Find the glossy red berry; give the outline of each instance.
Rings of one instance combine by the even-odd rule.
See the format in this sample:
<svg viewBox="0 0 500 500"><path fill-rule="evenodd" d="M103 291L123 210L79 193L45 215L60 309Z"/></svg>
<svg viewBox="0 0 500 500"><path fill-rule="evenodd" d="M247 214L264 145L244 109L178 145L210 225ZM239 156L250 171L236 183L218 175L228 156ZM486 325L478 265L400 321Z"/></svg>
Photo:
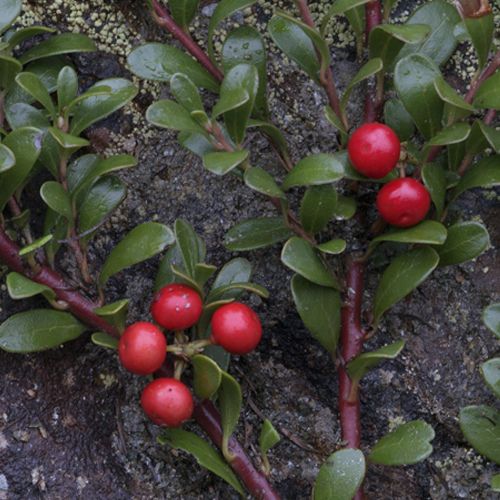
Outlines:
<svg viewBox="0 0 500 500"><path fill-rule="evenodd" d="M118 349L119 357L122 364L126 369L133 373L140 375L147 375L152 373L159 369L165 359L167 343L163 332L157 327L151 323L147 322L138 322L129 326L124 332L120 339Z"/></svg>
<svg viewBox="0 0 500 500"><path fill-rule="evenodd" d="M249 307L241 303L234 302L221 306L214 314L211 321L211 334L213 342L220 345L228 352L234 354L246 354L253 350L258 344L262 336L262 328L260 320L257 314Z"/></svg>
<svg viewBox="0 0 500 500"><path fill-rule="evenodd" d="M183 330L191 327L197 323L201 315L203 305L200 295L193 289L185 285L176 283L167 285L163 288L155 295L151 308L151 313L155 321L163 327L169 330Z"/></svg>
<svg viewBox="0 0 500 500"><path fill-rule="evenodd" d="M377 198L377 207L383 219L394 226L403 227L409 227L418 223L424 219L430 207L431 201L429 193L422 183L412 178L401 178L392 181L384 185L379 192Z"/></svg>
<svg viewBox="0 0 500 500"><path fill-rule="evenodd" d="M190 418L192 414L194 406L193 399L191 393L185 384L173 378L158 378L147 385L144 390L141 397L141 405L144 411L155 424L171 427L177 427Z"/></svg>
<svg viewBox="0 0 500 500"><path fill-rule="evenodd" d="M389 127L380 123L375 122L365 124L355 130L350 139L348 145L348 152L350 160L353 166L357 171L370 178L377 179L384 177L395 167L400 157L400 142L398 137L394 131Z"/></svg>

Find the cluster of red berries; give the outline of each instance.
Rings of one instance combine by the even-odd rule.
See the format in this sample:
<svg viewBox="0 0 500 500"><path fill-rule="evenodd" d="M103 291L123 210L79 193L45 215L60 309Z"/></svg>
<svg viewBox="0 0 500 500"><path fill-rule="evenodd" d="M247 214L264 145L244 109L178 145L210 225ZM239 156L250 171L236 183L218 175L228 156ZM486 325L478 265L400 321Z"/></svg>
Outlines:
<svg viewBox="0 0 500 500"><path fill-rule="evenodd" d="M247 354L259 344L262 334L261 323L256 313L246 305L236 302L231 302L217 309L211 320L211 342L221 346L231 354ZM118 349L120 361L127 370L138 375L150 375L157 371L164 363L167 353L167 341L164 333L158 326L149 322L137 322L126 328L120 339ZM144 411L153 422L170 427L177 427L190 418L194 408L193 398L187 386L175 378L162 377L156 379L148 384L142 393L141 402ZM151 306L151 313L155 322L162 327L169 331L179 332L192 327L198 323L203 311L203 303L199 294L193 289L185 285L173 283L164 287L155 296Z"/></svg>
<svg viewBox="0 0 500 500"><path fill-rule="evenodd" d="M367 177L374 179L381 179L390 173L396 166L399 160L401 147L399 139L393 130L386 125L374 122L365 124L358 128L352 135L348 144L348 152L351 163L356 170ZM376 204L381 216L386 222L399 227L411 227L424 219L430 207L431 201L429 193L422 183L412 178L403 177L389 182L382 187L378 194Z"/></svg>

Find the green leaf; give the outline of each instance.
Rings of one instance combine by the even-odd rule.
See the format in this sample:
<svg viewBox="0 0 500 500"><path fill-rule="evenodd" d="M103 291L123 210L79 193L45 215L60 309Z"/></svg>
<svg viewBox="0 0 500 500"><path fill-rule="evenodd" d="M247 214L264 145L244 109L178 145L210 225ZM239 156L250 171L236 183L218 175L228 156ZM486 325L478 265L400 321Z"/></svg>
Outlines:
<svg viewBox="0 0 500 500"><path fill-rule="evenodd" d="M28 26L30 27L16 29L14 32L9 32L5 38L8 43L8 45L11 50L15 47L20 44L24 41L28 39L42 34L53 33L57 30L44 26Z"/></svg>
<svg viewBox="0 0 500 500"><path fill-rule="evenodd" d="M345 91L341 101L343 107L345 107L348 101L352 91L354 87L363 81L369 78L383 70L384 65L382 59L377 57L371 59L363 65L349 83Z"/></svg>
<svg viewBox="0 0 500 500"><path fill-rule="evenodd" d="M172 244L175 240L173 232L166 226L162 224L154 222L147 222L137 226L133 229L115 246L106 259L102 267L99 279L100 286L103 287L110 277L126 268L150 258L163 251L167 246Z"/></svg>
<svg viewBox="0 0 500 500"><path fill-rule="evenodd" d="M69 221L73 221L73 215L71 201L67 192L59 182L53 181L47 181L41 186L40 193L42 199L53 211L63 216Z"/></svg>
<svg viewBox="0 0 500 500"><path fill-rule="evenodd" d="M278 433L272 424L270 420L265 419L262 426L259 438L259 447L262 454L265 455L273 447L280 441L280 437Z"/></svg>
<svg viewBox="0 0 500 500"><path fill-rule="evenodd" d="M182 219L177 219L174 224L175 238L181 255L184 268L190 277L194 278L196 269L196 265L204 260L206 253L204 242L201 239L196 233L191 225L186 221Z"/></svg>
<svg viewBox="0 0 500 500"><path fill-rule="evenodd" d="M311 78L318 83L320 67L313 42L311 40L302 28L287 19L275 15L268 24L268 29L271 37L276 45L284 52L287 57L293 61Z"/></svg>
<svg viewBox="0 0 500 500"><path fill-rule="evenodd" d="M283 183L283 188L286 189L297 186L314 185L328 184L340 180L344 174L344 167L337 154L318 153L307 157L299 161L292 170L286 177Z"/></svg>
<svg viewBox="0 0 500 500"><path fill-rule="evenodd" d="M19 256L23 257L32 253L41 248L51 241L53 238L53 234L49 234L47 235L37 239L34 242L29 245L22 248L19 252Z"/></svg>
<svg viewBox="0 0 500 500"><path fill-rule="evenodd" d="M67 107L77 96L78 92L78 78L75 70L69 66L65 66L60 72L58 76L57 87L57 91L58 109L60 111Z"/></svg>
<svg viewBox="0 0 500 500"><path fill-rule="evenodd" d="M57 55L79 52L91 52L96 50L96 47L93 41L85 35L77 33L63 33L49 38L36 45L31 49L22 54L22 55L19 59L22 64L26 64L32 61Z"/></svg>
<svg viewBox="0 0 500 500"><path fill-rule="evenodd" d="M386 465L410 465L422 461L430 455L433 449L430 443L435 438L435 433L432 427L424 421L416 420L401 425L395 430L387 434L378 441L374 446L368 458L371 462Z"/></svg>
<svg viewBox="0 0 500 500"><path fill-rule="evenodd" d="M365 458L362 452L357 449L344 449L333 453L321 467L314 485L313 496L313 500L351 500L355 495L362 483L366 470Z"/></svg>
<svg viewBox="0 0 500 500"><path fill-rule="evenodd" d="M475 110L474 106L466 102L464 98L451 86L446 82L442 75L434 79L434 87L438 95L443 102L447 104L450 109L451 107L452 118L455 117L459 118L463 116L466 116Z"/></svg>
<svg viewBox="0 0 500 500"><path fill-rule="evenodd" d="M3 141L3 145L10 149L16 159L16 166L0 174L0 213L4 208L9 199L23 183L30 173L39 155L42 146L41 141L41 131L32 127L18 128L6 136Z"/></svg>
<svg viewBox="0 0 500 500"><path fill-rule="evenodd" d="M344 125L339 117L338 117L330 106L326 106L324 110L325 114L325 118L337 129L339 130L341 138L341 144L345 145L347 143L348 135Z"/></svg>
<svg viewBox="0 0 500 500"><path fill-rule="evenodd" d="M86 233L81 239L82 242L86 242L91 238L91 234L96 231L109 214L113 212L126 196L126 189L124 184L118 178L111 176L107 176L97 181L86 194L78 208L78 228L80 234Z"/></svg>
<svg viewBox="0 0 500 500"><path fill-rule="evenodd" d="M436 208L436 217L440 218L443 212L444 208L447 184L446 174L443 168L438 164L429 163L431 164L425 164L422 170L422 179L430 194L433 202Z"/></svg>
<svg viewBox="0 0 500 500"><path fill-rule="evenodd" d="M500 358L492 358L481 365L481 371L486 383L498 398L500 398Z"/></svg>
<svg viewBox="0 0 500 500"><path fill-rule="evenodd" d="M252 189L269 197L282 198L286 199L286 196L276 183L273 177L265 170L259 167L253 167L245 170L244 177L245 184Z"/></svg>
<svg viewBox="0 0 500 500"><path fill-rule="evenodd" d="M221 384L222 378L222 374L221 370L215 361L204 355L199 354L191 358L194 373L193 386L196 396L202 400L209 399L217 392Z"/></svg>
<svg viewBox="0 0 500 500"><path fill-rule="evenodd" d="M498 71L482 83L475 95L473 105L479 108L490 108L500 110L500 72Z"/></svg>
<svg viewBox="0 0 500 500"><path fill-rule="evenodd" d="M195 85L184 73L175 73L170 80L170 88L171 92L179 104L180 104L189 112L204 110L204 107L201 98Z"/></svg>
<svg viewBox="0 0 500 500"><path fill-rule="evenodd" d="M50 127L49 118L45 110L34 107L25 103L17 103L9 107L9 124L12 130L28 126L35 127L44 131Z"/></svg>
<svg viewBox="0 0 500 500"><path fill-rule="evenodd" d="M191 116L190 112L188 111L182 106L171 100L159 100L148 107L146 114L147 121L159 127L182 131L200 133L204 133L203 129L200 126Z"/></svg>
<svg viewBox="0 0 500 500"><path fill-rule="evenodd" d="M227 284L220 287L213 288L207 298L207 304L210 303L219 301L224 300L230 295L227 293L233 290L244 291L248 291L264 298L269 298L269 293L267 289L255 283L245 282L242 283L234 282L233 283Z"/></svg>
<svg viewBox="0 0 500 500"><path fill-rule="evenodd" d="M164 257L161 260L155 280L154 290L156 291L168 284L178 281L172 270L172 266L177 268L181 268L183 263L181 254L178 246L175 244L167 250Z"/></svg>
<svg viewBox="0 0 500 500"><path fill-rule="evenodd" d="M439 69L431 59L419 54L412 54L400 60L395 67L394 82L398 95L407 111L411 116L419 130L426 139L433 137L441 128L441 119L443 112L443 102L436 91L434 85L435 79L441 75Z"/></svg>
<svg viewBox="0 0 500 500"><path fill-rule="evenodd" d="M341 220L346 220L350 219L355 215L357 207L356 199L341 195L337 195L337 203L335 211L335 215L336 219Z"/></svg>
<svg viewBox="0 0 500 500"><path fill-rule="evenodd" d="M219 398L218 400L221 417L221 425L223 433L222 442L222 448L224 456L228 459L231 455L228 449L228 442L235 429L239 419L242 403L242 397L241 388L238 382L230 375L226 372L221 372L222 376L219 391Z"/></svg>
<svg viewBox="0 0 500 500"><path fill-rule="evenodd" d="M310 281L318 285L339 289L340 287L336 279L328 269L320 258L312 245L305 240L298 237L294 236L287 241L282 250L281 259L284 265L298 274Z"/></svg>
<svg viewBox="0 0 500 500"><path fill-rule="evenodd" d="M471 128L469 124L465 123L456 123L442 130L435 135L431 139L428 143L429 146L445 146L451 144L456 144L465 141L469 136L471 132Z"/></svg>
<svg viewBox="0 0 500 500"><path fill-rule="evenodd" d="M419 286L432 272L437 266L439 261L439 257L436 251L429 247L421 247L409 251L396 257L386 269L383 274L377 289L374 300L374 309L373 311L375 323L380 319L384 312Z"/></svg>
<svg viewBox="0 0 500 500"><path fill-rule="evenodd" d="M131 82L123 78L110 78L98 82L87 90L89 97L79 102L72 108L73 116L70 127L70 133L74 135L78 135L89 126L110 115L114 112L123 107L135 97L138 91L137 87ZM93 92L103 87L109 87L109 91L105 94L93 95Z"/></svg>
<svg viewBox="0 0 500 500"><path fill-rule="evenodd" d="M266 121L253 119L248 120L247 128L258 128L262 130L273 142L280 150L288 154L288 143L279 129L271 123Z"/></svg>
<svg viewBox="0 0 500 500"><path fill-rule="evenodd" d="M21 88L27 92L47 110L54 119L56 115L55 108L51 98L46 88L41 81L34 73L23 72L16 75L16 82Z"/></svg>
<svg viewBox="0 0 500 500"><path fill-rule="evenodd" d="M139 77L147 80L151 80L169 82L174 74L179 73L184 73L197 87L201 87L214 92L218 91L219 85L215 78L206 71L201 65L188 55L174 46L158 43L148 43L134 49L128 56L127 60L130 70Z"/></svg>
<svg viewBox="0 0 500 500"><path fill-rule="evenodd" d="M221 457L211 445L193 433L180 429L171 428L165 430L161 437L157 438L160 444L168 444L174 448L181 449L193 455L200 465L221 478L233 487L239 493L244 497L245 494L238 480L229 466Z"/></svg>
<svg viewBox="0 0 500 500"><path fill-rule="evenodd" d="M0 53L0 89L9 89L15 80L16 75L23 70L21 63L12 57L5 54Z"/></svg>
<svg viewBox="0 0 500 500"><path fill-rule="evenodd" d="M469 406L461 409L460 414L460 426L463 433L468 442L481 454L500 465L500 414L496 409L486 406Z"/></svg>
<svg viewBox="0 0 500 500"><path fill-rule="evenodd" d="M118 348L119 341L115 338L106 333L102 332L96 332L91 335L91 341L96 345L110 349L117 350Z"/></svg>
<svg viewBox="0 0 500 500"><path fill-rule="evenodd" d="M349 11L354 9L357 7L362 6L371 0L335 0L323 18L320 29L320 33L325 34L328 25L330 20L333 16L341 14L345 14Z"/></svg>
<svg viewBox="0 0 500 500"><path fill-rule="evenodd" d="M347 363L347 371L352 381L358 382L363 378L368 371L374 368L385 360L395 359L401 352L405 345L404 341L400 340L376 350L362 353Z"/></svg>
<svg viewBox="0 0 500 500"><path fill-rule="evenodd" d="M482 120L475 120L472 126L471 133L466 144L466 149L467 153L474 155L478 154L490 146L497 154L500 154L500 131L491 126L486 125Z"/></svg>
<svg viewBox="0 0 500 500"><path fill-rule="evenodd" d="M281 217L264 217L266 218L249 219L232 227L226 234L224 238L224 244L229 250L236 251L243 251L256 249L272 245L288 238L292 233Z"/></svg>
<svg viewBox="0 0 500 500"><path fill-rule="evenodd" d="M429 33L429 26L425 24L406 24L402 25L392 24L381 24L373 28L370 33L369 40L370 58L380 57L385 67L389 67L397 56L404 44L410 44L414 45L423 41Z"/></svg>
<svg viewBox="0 0 500 500"><path fill-rule="evenodd" d="M496 474L492 476L491 481L491 487L492 491L496 492L500 492L500 474Z"/></svg>
<svg viewBox="0 0 500 500"><path fill-rule="evenodd" d="M248 93L245 89L236 87L238 88L228 89L224 92L222 92L218 101L215 105L212 111L212 118L214 119L223 114L231 110L236 109L240 107L249 101L250 97Z"/></svg>
<svg viewBox="0 0 500 500"><path fill-rule="evenodd" d="M54 127L50 127L49 132L58 144L66 153L68 155L72 154L80 149L89 145L89 141L81 137L65 133L58 129Z"/></svg>
<svg viewBox="0 0 500 500"><path fill-rule="evenodd" d="M328 223L333 217L335 213L337 202L337 192L331 185L312 186L307 189L302 200L300 210L300 219L305 230L310 233L314 234L324 229Z"/></svg>
<svg viewBox="0 0 500 500"><path fill-rule="evenodd" d="M196 13L199 4L199 0L168 0L168 6L171 14L175 22L182 27L185 32L193 19Z"/></svg>
<svg viewBox="0 0 500 500"><path fill-rule="evenodd" d="M455 224L448 228L448 236L445 243L437 249L440 258L439 265L442 266L457 264L473 259L482 253L489 247L490 243L488 232L484 226L477 222L468 221Z"/></svg>
<svg viewBox="0 0 500 500"><path fill-rule="evenodd" d="M10 169L15 166L16 160L14 154L6 145L0 144L0 174Z"/></svg>
<svg viewBox="0 0 500 500"><path fill-rule="evenodd" d="M252 274L252 265L247 259L241 258L235 258L226 263L215 278L212 289L214 290L234 283L244 283L250 281ZM233 289L225 293L223 299L236 298L241 295L242 291Z"/></svg>
<svg viewBox="0 0 500 500"><path fill-rule="evenodd" d="M500 338L500 303L492 304L485 308L483 312L482 318L483 322L487 328L491 330L496 336Z"/></svg>
<svg viewBox="0 0 500 500"><path fill-rule="evenodd" d="M495 27L494 22L494 16L492 12L491 13L477 17L464 17L463 22L477 54L479 62L479 69L483 68L487 62L493 40L493 36Z"/></svg>
<svg viewBox="0 0 500 500"><path fill-rule="evenodd" d="M0 34L7 30L12 24L20 14L22 4L21 0L0 0Z"/></svg>
<svg viewBox="0 0 500 500"><path fill-rule="evenodd" d="M452 35L455 25L460 21L460 17L455 7L444 0L435 0L425 3L415 11L413 15L405 22L410 25L419 24L424 24L429 26L431 30L429 36L420 43L411 45L406 45L398 55L398 59L402 59L410 54L417 53L432 59L438 65L443 65L449 58L455 50L457 43L456 38Z"/></svg>
<svg viewBox="0 0 500 500"><path fill-rule="evenodd" d="M496 155L484 159L469 169L462 178L452 194L452 199L456 199L461 194L467 190L479 187L492 187L500 185L500 155Z"/></svg>
<svg viewBox="0 0 500 500"><path fill-rule="evenodd" d="M248 150L238 150L240 151L228 152L211 152L203 156L203 163L206 169L217 175L224 175L234 169L248 158L249 153Z"/></svg>
<svg viewBox="0 0 500 500"><path fill-rule="evenodd" d="M236 92L244 92L248 95L248 99L238 106L230 109L224 113L225 124L228 132L231 137L237 144L241 144L245 137L245 132L248 120L253 110L259 86L259 79L256 67L246 64L238 64L230 69L226 74L221 86L220 91L221 98L222 100L227 92L231 97Z"/></svg>
<svg viewBox="0 0 500 500"><path fill-rule="evenodd" d="M214 52L214 33L220 23L226 18L230 16L239 10L245 9L253 4L257 0L222 0L217 3L217 6L210 20L208 28L208 53L213 62L215 61Z"/></svg>
<svg viewBox="0 0 500 500"><path fill-rule="evenodd" d="M345 240L341 239L333 239L329 241L318 245L317 244L317 249L324 253L333 255L337 255L344 252L347 244Z"/></svg>
<svg viewBox="0 0 500 500"><path fill-rule="evenodd" d="M28 353L41 351L59 346L64 343L77 338L86 330L86 327L74 318L70 313L55 311L48 309L35 309L13 315L0 325L0 349L10 352L17 353Z"/></svg>
<svg viewBox="0 0 500 500"><path fill-rule="evenodd" d="M55 293L51 288L33 281L18 273L14 272L10 272L7 276L6 281L7 289L9 294L12 299L17 300L28 298L41 294L49 300L51 301L56 299Z"/></svg>
<svg viewBox="0 0 500 500"><path fill-rule="evenodd" d="M94 313L103 318L109 323L116 327L120 332L124 330L126 322L128 311L129 299L123 299L118 301L108 304L98 308L94 309Z"/></svg>
<svg viewBox="0 0 500 500"><path fill-rule="evenodd" d="M255 100L255 106L257 113L261 116L265 116L268 114L266 98L267 75L266 58L266 50L264 42L259 32L255 29L249 26L242 26L231 31L225 41L222 50L222 60L224 72L227 73L234 67L242 63L252 64L257 69L258 75L258 88Z"/></svg>
<svg viewBox="0 0 500 500"><path fill-rule="evenodd" d="M340 334L340 320L341 304L340 295L338 291L328 287L320 286L310 281L299 275L294 275L291 282L291 288L293 297L297 311L305 325L315 339L331 354L335 354Z"/></svg>
<svg viewBox="0 0 500 500"><path fill-rule="evenodd" d="M217 267L209 264L203 263L198 263L195 267L194 279L199 285L202 288L213 275L217 269Z"/></svg>
<svg viewBox="0 0 500 500"><path fill-rule="evenodd" d="M427 220L407 229L398 229L381 235L373 239L370 244L370 248L374 247L379 243L388 241L393 242L413 244L423 244L442 245L445 243L447 236L447 230L442 224L436 221Z"/></svg>

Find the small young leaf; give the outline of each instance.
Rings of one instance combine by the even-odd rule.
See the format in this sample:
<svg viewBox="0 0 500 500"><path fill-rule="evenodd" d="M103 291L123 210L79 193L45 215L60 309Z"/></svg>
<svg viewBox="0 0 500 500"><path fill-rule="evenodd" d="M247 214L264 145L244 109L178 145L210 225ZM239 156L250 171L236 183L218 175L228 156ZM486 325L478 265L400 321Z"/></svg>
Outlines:
<svg viewBox="0 0 500 500"><path fill-rule="evenodd" d="M217 175L224 175L234 169L248 158L249 150L240 150L232 152L211 152L203 156L203 163L206 169Z"/></svg>
<svg viewBox="0 0 500 500"><path fill-rule="evenodd" d="M422 179L430 194L433 202L436 208L436 217L440 218L444 209L447 184L446 174L443 168L438 164L429 163L424 165L422 169Z"/></svg>
<svg viewBox="0 0 500 500"><path fill-rule="evenodd" d="M236 251L242 251L251 250L268 246L284 240L291 236L292 232L285 223L282 217L264 217L266 218L250 219L233 226L226 234L224 238L224 244L229 250Z"/></svg>
<svg viewBox="0 0 500 500"><path fill-rule="evenodd" d="M79 322L69 313L47 309L34 309L10 316L7 320L0 325L0 349L10 352L17 353L24 353L37 352L56 347L64 343L77 338L86 330L86 327Z"/></svg>
<svg viewBox="0 0 500 500"><path fill-rule="evenodd" d="M206 253L205 244L196 233L191 225L186 221L182 219L177 219L174 224L175 238L182 257L184 268L190 277L194 278L195 275L196 265L204 260Z"/></svg>
<svg viewBox="0 0 500 500"><path fill-rule="evenodd" d="M499 339L500 337L500 303L492 304L485 308L483 312L482 318L483 322L487 328L491 330Z"/></svg>
<svg viewBox="0 0 500 500"><path fill-rule="evenodd" d="M280 437L278 433L272 424L270 420L265 419L262 426L259 438L259 447L262 454L265 455L273 447L280 441Z"/></svg>
<svg viewBox="0 0 500 500"><path fill-rule="evenodd" d="M189 112L204 110L204 107L201 98L195 85L184 73L175 73L170 80L170 89L177 102L183 106Z"/></svg>
<svg viewBox="0 0 500 500"><path fill-rule="evenodd" d="M327 242L317 245L317 249L324 253L332 255L336 255L340 254L344 252L347 244L345 240L341 239L334 239Z"/></svg>
<svg viewBox="0 0 500 500"><path fill-rule="evenodd" d="M500 398L500 358L492 358L481 365L481 371L486 383L498 398Z"/></svg>
<svg viewBox="0 0 500 500"><path fill-rule="evenodd" d="M53 181L47 181L41 186L40 195L46 204L55 212L63 216L69 221L73 221L73 215L71 201L67 192L59 182Z"/></svg>
<svg viewBox="0 0 500 500"><path fill-rule="evenodd" d="M338 154L333 154L319 153L304 158L298 162L290 173L286 177L283 184L283 188L286 189L297 186L315 185L328 184L340 180L344 175L344 166Z"/></svg>
<svg viewBox="0 0 500 500"><path fill-rule="evenodd" d="M113 249L103 264L99 278L99 283L102 288L110 277L124 269L138 263L148 259L163 251L165 247L174 243L175 239L173 232L166 226L162 224L154 222L147 222L137 226L128 233Z"/></svg>
<svg viewBox="0 0 500 500"><path fill-rule="evenodd" d="M282 263L287 267L308 280L318 285L339 289L340 286L337 280L327 268L312 245L305 240L298 237L294 236L287 241L282 250L281 257Z"/></svg>
<svg viewBox="0 0 500 500"><path fill-rule="evenodd" d="M395 359L400 353L404 347L405 343L403 339L376 350L362 353L350 361L347 366L347 371L351 380L359 382L364 377L367 372L377 366L385 360Z"/></svg>
<svg viewBox="0 0 500 500"><path fill-rule="evenodd" d="M281 198L287 198L284 193L276 183L273 177L265 170L259 167L253 167L245 170L244 177L245 184L252 189L265 195L270 197Z"/></svg>
<svg viewBox="0 0 500 500"><path fill-rule="evenodd" d="M55 300L55 293L51 288L33 281L20 274L15 272L12 272L7 275L6 282L8 292L11 298L17 300L28 298L41 294L49 300Z"/></svg>
<svg viewBox="0 0 500 500"><path fill-rule="evenodd" d="M362 484L366 470L365 458L362 452L357 449L344 449L333 453L321 467L315 482L313 493L313 500L350 500L355 497L356 492Z"/></svg>
<svg viewBox="0 0 500 500"><path fill-rule="evenodd" d="M58 108L60 111L67 107L77 96L78 92L78 78L75 70L69 66L65 66L60 72L58 76L57 88Z"/></svg>
<svg viewBox="0 0 500 500"><path fill-rule="evenodd" d="M158 439L160 444L168 444L174 448L181 449L193 455L200 465L220 477L234 488L240 495L244 496L245 494L237 478L229 466L211 445L195 434L191 432L180 429L171 428L166 430Z"/></svg>
<svg viewBox="0 0 500 500"><path fill-rule="evenodd" d="M401 425L395 430L387 434L378 441L374 446L368 458L371 462L386 465L409 465L417 463L425 459L431 454L433 449L430 443L435 438L435 433L432 427L424 421L416 420Z"/></svg>
<svg viewBox="0 0 500 500"><path fill-rule="evenodd" d="M328 223L334 216L337 204L337 193L333 186L327 184L318 186L310 186L306 191L303 197L300 208L300 219L305 230L310 233L314 234L324 229Z"/></svg>
<svg viewBox="0 0 500 500"><path fill-rule="evenodd" d="M493 408L488 406L469 406L461 409L459 418L461 430L469 443L481 454L500 465L500 412Z"/></svg>
<svg viewBox="0 0 500 500"><path fill-rule="evenodd" d="M442 266L457 264L473 259L486 250L490 244L489 234L485 227L479 223L470 221L455 224L448 228L448 235L444 244L436 249L439 255L439 265Z"/></svg>
<svg viewBox="0 0 500 500"><path fill-rule="evenodd" d="M335 215L336 219L341 220L346 220L350 219L356 214L357 204L355 199L341 195L337 195L337 202L335 211Z"/></svg>
<svg viewBox="0 0 500 500"><path fill-rule="evenodd" d="M91 335L91 341L96 345L110 349L117 350L118 348L119 341L115 338L104 332L96 332Z"/></svg>
<svg viewBox="0 0 500 500"><path fill-rule="evenodd" d="M194 375L193 382L193 386L196 396L202 400L211 398L219 389L222 379L222 372L218 365L213 360L206 356L199 354L191 358Z"/></svg>
<svg viewBox="0 0 500 500"><path fill-rule="evenodd" d="M0 34L7 30L9 28L19 15L21 11L22 4L21 0L2 0L0 3Z"/></svg>
<svg viewBox="0 0 500 500"><path fill-rule="evenodd" d="M471 17L465 16L463 22L477 54L479 62L479 70L487 63L490 50L492 43L495 26L493 13L491 11L490 13L479 17Z"/></svg>
<svg viewBox="0 0 500 500"><path fill-rule="evenodd" d="M44 236L37 239L30 244L22 248L19 252L19 256L23 257L28 255L43 247L50 242L53 238L53 234L49 234Z"/></svg>
<svg viewBox="0 0 500 500"><path fill-rule="evenodd" d="M114 326L120 331L124 331L127 316L128 312L129 299L124 299L108 304L93 310L99 316L103 318Z"/></svg>
<svg viewBox="0 0 500 500"><path fill-rule="evenodd" d="M57 143L68 155L72 154L80 149L89 145L89 141L81 137L65 133L58 129L54 127L50 127L48 130Z"/></svg>
<svg viewBox="0 0 500 500"><path fill-rule="evenodd" d="M436 251L429 247L421 247L409 251L396 257L385 270L378 286L374 300L374 308L373 312L376 323L388 309L415 289L428 277L437 266L439 261L439 257Z"/></svg>
<svg viewBox="0 0 500 500"><path fill-rule="evenodd" d="M222 372L222 376L219 391L219 406L221 417L221 424L223 433L222 442L222 447L223 453L226 458L230 457L230 453L228 449L228 442L235 429L239 419L242 403L242 397L241 388L238 382L230 375L226 372Z"/></svg>
<svg viewBox="0 0 500 500"><path fill-rule="evenodd" d="M291 289L296 308L303 322L314 338L331 354L335 354L340 334L340 320L341 304L340 295L338 291L328 287L320 286L310 281L299 275L294 275L291 282Z"/></svg>
<svg viewBox="0 0 500 500"><path fill-rule="evenodd" d="M188 55L179 49L170 45L158 43L148 43L134 49L128 56L127 60L130 70L139 77L147 80L151 80L169 82L175 73L184 73L197 87L201 87L214 92L218 91L219 85L213 76L209 73L197 62Z"/></svg>

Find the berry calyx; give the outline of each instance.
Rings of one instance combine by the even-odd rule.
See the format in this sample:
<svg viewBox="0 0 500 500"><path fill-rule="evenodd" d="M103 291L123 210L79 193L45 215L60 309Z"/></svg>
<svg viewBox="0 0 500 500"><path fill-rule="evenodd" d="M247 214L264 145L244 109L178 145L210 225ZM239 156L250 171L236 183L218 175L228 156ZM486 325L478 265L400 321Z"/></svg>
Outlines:
<svg viewBox="0 0 500 500"><path fill-rule="evenodd" d="M141 406L148 417L156 424L171 427L178 427L192 416L194 405L191 393L185 384L174 378L158 378L147 385L144 390L141 397Z"/></svg>
<svg viewBox="0 0 500 500"><path fill-rule="evenodd" d="M374 122L363 125L354 131L350 139L348 145L348 152L351 163L356 170L369 178L378 179L385 177L396 165L399 160L401 147L399 138L391 128L381 123Z"/></svg>
<svg viewBox="0 0 500 500"><path fill-rule="evenodd" d="M191 327L197 323L201 315L203 306L200 295L193 289L185 285L173 283L166 286L159 291L154 298L151 307L151 313L155 321L163 327L169 330L183 330Z"/></svg>
<svg viewBox="0 0 500 500"><path fill-rule="evenodd" d="M126 328L119 341L118 350L120 360L123 366L129 371L138 375L147 375L152 373L159 369L165 360L167 343L163 332L153 324L148 322L137 322Z"/></svg>
<svg viewBox="0 0 500 500"><path fill-rule="evenodd" d="M409 227L418 223L424 219L430 207L431 201L429 193L422 183L412 178L401 178L392 181L384 185L378 194L376 204L382 218L390 224L400 227Z"/></svg>
<svg viewBox="0 0 500 500"><path fill-rule="evenodd" d="M234 302L221 306L214 314L211 321L211 336L214 343L218 344L231 354L246 354L254 350L260 341L262 336L262 328L260 320L257 314L249 307L242 303Z"/></svg>

